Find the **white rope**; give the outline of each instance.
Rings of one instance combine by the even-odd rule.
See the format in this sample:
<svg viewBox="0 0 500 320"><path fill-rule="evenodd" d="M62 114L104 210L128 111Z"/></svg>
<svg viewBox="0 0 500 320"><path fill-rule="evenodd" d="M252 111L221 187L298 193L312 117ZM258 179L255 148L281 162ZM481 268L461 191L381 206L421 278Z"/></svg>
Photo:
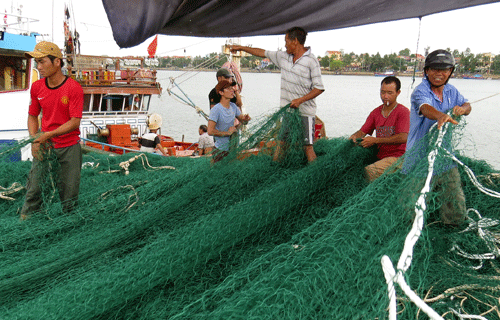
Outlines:
<svg viewBox="0 0 500 320"><path fill-rule="evenodd" d="M470 102L470 104L476 103L483 100L488 99L495 96L500 94L500 92L499 92L497 93L496 93L492 95L482 98L473 102Z"/></svg>
<svg viewBox="0 0 500 320"><path fill-rule="evenodd" d="M464 230L459 233L462 233L477 230L479 236L486 244L486 245L491 252L482 254L471 254L464 251L455 243L450 250L450 252L454 252L460 256L472 260L478 260L481 262L476 266L464 266L454 261L454 263L462 267L477 270L481 269L484 265L484 260L491 260L500 257L500 251L496 244L500 242L497 237L500 237L500 234L485 230L485 228L496 226L500 223L498 220L486 218L483 218L477 210L470 208L466 213L473 212L479 217L477 222L469 216L468 218L469 226ZM485 187L478 181L472 170L451 153L445 149L446 153L456 162L463 167L463 168L470 180L479 191L491 197L500 198L500 193Z"/></svg>
<svg viewBox="0 0 500 320"><path fill-rule="evenodd" d="M393 266L392 262L388 256L384 255L381 259L382 268L383 270L387 285L389 300L389 320L397 320L397 312L396 293L395 289L394 280L396 277L396 273Z"/></svg>
<svg viewBox="0 0 500 320"><path fill-rule="evenodd" d="M493 260L500 257L500 250L496 244L500 243L500 234L487 230L486 228L499 226L500 221L493 219L483 218L477 210L470 208L467 213L474 212L478 217L478 221L476 221L472 218L468 217L469 226L459 233L463 233L473 231L477 231L478 235L485 243L490 252L479 254L472 254L466 252L455 243L450 250L460 256L472 260L478 260L480 261L478 266L464 266L457 262L453 261L456 265L466 268L477 270L481 269L484 265L484 260Z"/></svg>
<svg viewBox="0 0 500 320"><path fill-rule="evenodd" d="M8 196L21 190L25 188L18 182L14 182L11 186L7 188L0 186L0 197L1 199L10 200L16 200L13 198Z"/></svg>
<svg viewBox="0 0 500 320"><path fill-rule="evenodd" d="M437 320L443 320L445 319L423 301L410 287L405 281L403 273L399 270L396 276L396 281L399 285L403 291L413 303L429 316L430 319Z"/></svg>
<svg viewBox="0 0 500 320"><path fill-rule="evenodd" d="M125 206L121 211L126 212L136 204L139 202L139 197L136 190L135 189L132 185L124 185L126 186L121 186L115 189L107 191L100 196L104 200L109 196L120 189L130 189L134 193L133 195L129 195L127 204ZM136 199L132 200L130 200L134 198Z"/></svg>
<svg viewBox="0 0 500 320"><path fill-rule="evenodd" d="M488 320L488 319L482 316L476 315L465 315L461 314L457 311L451 308L450 307L450 311L451 311L457 316L461 319L475 319L484 320Z"/></svg>
<svg viewBox="0 0 500 320"><path fill-rule="evenodd" d="M381 260L382 266L388 287L389 303L389 320L397 320L396 296L394 282L398 283L398 284L403 291L415 304L417 306L425 312L431 319L435 319L444 320L441 316L424 302L408 285L405 281L403 271L402 273L400 269L397 274L394 268L392 262L388 256L383 256Z"/></svg>
<svg viewBox="0 0 500 320"><path fill-rule="evenodd" d="M181 84L190 79L200 73L202 68L209 68L211 67L220 61L228 58L224 55L216 55L211 58L190 69L187 70L176 77L173 79L177 79L182 77L188 74L188 73L192 73L193 74L189 77L178 83ZM197 70L199 71L195 72L193 72Z"/></svg>
<svg viewBox="0 0 500 320"><path fill-rule="evenodd" d="M208 115L200 108L194 104L194 103L180 87L179 85L175 83L175 78L171 77L170 80L170 84L168 89L167 87L167 93L179 102L186 105L193 107L200 116L203 116L208 122ZM175 85L188 101L184 100L184 99L174 92L172 90L173 85Z"/></svg>
<svg viewBox="0 0 500 320"><path fill-rule="evenodd" d="M473 184L482 192L488 195L496 198L500 198L500 193L492 190L485 187L479 182L471 169L463 163L446 149L444 149L451 158L452 159L463 167L466 173Z"/></svg>
<svg viewBox="0 0 500 320"><path fill-rule="evenodd" d="M442 143L444 135L446 132L447 126L443 126L446 127L439 130L435 148L429 153L428 158L429 167L428 168L428 173L425 184L421 191L415 206L415 210L416 216L411 230L406 238L404 248L397 266L397 269L405 272L411 264L413 255L413 249L419 237L420 237L424 222L424 212L426 208L425 199L430 190L430 186L434 170L434 166L435 160Z"/></svg>
<svg viewBox="0 0 500 320"><path fill-rule="evenodd" d="M82 164L82 169L91 168L89 169L94 169L98 168L100 164L98 162L97 164L94 162L85 162L83 163Z"/></svg>
<svg viewBox="0 0 500 320"><path fill-rule="evenodd" d="M489 189L481 185L470 168L465 165L446 149L441 147L444 135L450 123L445 123L442 129L439 129L435 147L428 155L428 174L424 186L421 190L420 195L415 205L415 218L411 229L406 238L403 250L400 256L397 267L397 274L394 268L392 262L388 256L384 255L381 260L382 267L388 288L389 304L389 320L397 320L396 296L394 285L395 281L410 299L416 305L432 319L444 319L422 300L407 284L404 278L404 274L410 266L413 258L413 248L421 235L424 223L424 212L426 208L425 198L430 189L430 185L434 169L434 163L439 149L443 149L450 158L462 166L473 184L482 192L493 197L500 198L500 193ZM464 251L456 243L450 250L463 257L475 260L480 260L479 266L468 268L479 269L484 265L484 260L491 260L500 257L500 251L495 243L500 243L500 234L485 230L486 227L498 226L500 222L494 219L482 218L478 211L474 209L468 209L467 213L471 212L475 212L479 218L477 222L468 216L469 226L460 233L477 230L479 237L484 241L491 252L480 254L471 254ZM456 311L450 308L460 319L487 319L477 315L463 315ZM452 262L459 265L456 261Z"/></svg>
<svg viewBox="0 0 500 320"><path fill-rule="evenodd" d="M180 78L190 73L193 73L193 75L179 83L181 83L186 81L193 77L199 73L203 71L201 70L198 71L194 73L192 72L198 70L196 69L206 68L210 68L221 60L222 60L226 57L221 57L218 55L216 55L204 61L198 65L184 71L181 74L174 78L175 79ZM172 78L170 77L168 78L158 78L159 82L161 80L167 80Z"/></svg>
<svg viewBox="0 0 500 320"><path fill-rule="evenodd" d="M433 320L444 320L441 316L423 301L416 293L412 291L410 286L406 282L404 278L404 274L410 266L413 258L413 249L422 232L424 223L424 212L426 208L425 198L430 189L430 185L434 169L434 164L438 151L441 146L448 122L438 132L438 136L435 147L428 155L428 173L425 184L421 191L415 206L415 218L411 229L406 238L403 250L400 256L397 267L397 274L389 257L384 255L381 261L385 276L389 291L388 293L390 301L389 304L389 319L393 320L397 319L396 308L393 307L396 303L396 294L390 291L390 282L396 282L413 303L414 303ZM390 277L391 281L387 280Z"/></svg>
<svg viewBox="0 0 500 320"><path fill-rule="evenodd" d="M129 167L131 163L140 158L141 158L142 163L143 167L147 170L146 165L145 167L144 162L146 162L147 166L153 170L170 169L174 170L176 168L171 166L154 167L150 165L147 158L145 154L141 153L126 161L121 162L119 165L121 168L125 170L125 175L129 175Z"/></svg>

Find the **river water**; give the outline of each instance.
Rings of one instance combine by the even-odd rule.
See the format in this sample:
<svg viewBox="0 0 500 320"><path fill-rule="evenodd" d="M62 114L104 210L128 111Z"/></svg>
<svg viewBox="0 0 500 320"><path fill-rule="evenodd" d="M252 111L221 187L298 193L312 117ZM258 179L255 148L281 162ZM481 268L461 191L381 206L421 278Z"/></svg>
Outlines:
<svg viewBox="0 0 500 320"><path fill-rule="evenodd" d="M370 111L381 104L379 94L381 77L369 76L323 75L325 92L317 98L317 115L324 121L328 137L349 136L361 127ZM500 80L451 79L450 81L472 104L472 113L462 121L466 121L465 132L459 144L465 155L485 160L496 169L500 171L500 129L500 95L477 101L500 92ZM205 112L209 113L208 93L216 85L215 72L188 72L160 70L158 76L164 92L161 97L156 96L152 98L150 110L161 114L163 119L162 134L170 136L177 140L192 142L198 141L198 126L207 122L192 107L182 103L167 93L171 77L194 103ZM243 83L242 97L245 111L256 120L279 109L280 73L242 73ZM400 77L402 87L398 102L409 108L413 79L409 77ZM412 87L417 86L422 80L418 76ZM182 97L181 92L177 87L171 90Z"/></svg>

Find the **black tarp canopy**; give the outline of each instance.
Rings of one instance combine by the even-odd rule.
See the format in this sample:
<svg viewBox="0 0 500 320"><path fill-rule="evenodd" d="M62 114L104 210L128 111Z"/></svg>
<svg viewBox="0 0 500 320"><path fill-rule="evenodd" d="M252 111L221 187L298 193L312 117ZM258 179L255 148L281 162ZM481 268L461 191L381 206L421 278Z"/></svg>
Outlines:
<svg viewBox="0 0 500 320"><path fill-rule="evenodd" d="M102 0L106 12L113 31L114 40L122 48L138 45L153 35L158 34L207 37L233 37L283 34L286 29L295 26L303 27L307 32L337 29L374 23L419 17L435 13L484 4L498 2L490 0L183 0Z"/></svg>

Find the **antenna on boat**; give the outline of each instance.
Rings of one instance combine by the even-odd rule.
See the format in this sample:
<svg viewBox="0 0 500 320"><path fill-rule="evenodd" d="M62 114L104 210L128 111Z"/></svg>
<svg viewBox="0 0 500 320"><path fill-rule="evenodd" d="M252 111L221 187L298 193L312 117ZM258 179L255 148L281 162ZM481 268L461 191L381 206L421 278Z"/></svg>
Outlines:
<svg viewBox="0 0 500 320"><path fill-rule="evenodd" d="M52 0L52 27L51 38L51 42L54 42L54 0Z"/></svg>

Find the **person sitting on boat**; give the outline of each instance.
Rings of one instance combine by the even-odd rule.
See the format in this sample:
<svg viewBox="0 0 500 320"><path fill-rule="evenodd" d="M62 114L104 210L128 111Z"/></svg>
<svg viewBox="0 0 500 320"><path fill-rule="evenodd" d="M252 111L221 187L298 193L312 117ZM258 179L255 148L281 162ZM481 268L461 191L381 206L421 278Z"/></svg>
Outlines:
<svg viewBox="0 0 500 320"><path fill-rule="evenodd" d="M430 143L427 138L427 133L436 122L439 130L447 122L455 125L459 123L449 115L450 110L454 116L470 115L471 106L455 87L448 82L455 68L455 61L453 56L449 51L439 49L432 52L426 57L424 68L425 76L421 83L414 90L411 96L410 128L403 167L403 173L409 173L420 162L427 159L426 149ZM448 225L458 225L466 219L466 209L465 198L462 188L459 172L455 163L451 159L446 158L434 164L433 181L436 187L440 185L444 187L440 198L447 202L441 205L440 213L442 222ZM443 140L442 147L452 152L451 140ZM419 184L413 184L419 187L423 187Z"/></svg>
<svg viewBox="0 0 500 320"><path fill-rule="evenodd" d="M138 95L134 95L132 102L129 103L129 101L127 98L126 103L124 110L127 111L136 111L140 110L140 107L141 103L140 98Z"/></svg>
<svg viewBox="0 0 500 320"><path fill-rule="evenodd" d="M401 91L401 82L396 76L388 76L383 79L381 83L380 96L383 104L373 110L369 115L361 129L349 137L349 139L365 148L368 148L376 144L378 148L377 158L380 159L372 164L365 167L367 179L371 182L383 174L385 170L398 160L405 152L410 123L409 124L410 113L409 109L396 101ZM376 130L376 137L371 136L374 130ZM363 139L358 143L358 139Z"/></svg>
<svg viewBox="0 0 500 320"><path fill-rule="evenodd" d="M231 102L235 104L240 108L243 106L242 100L237 84L234 80L233 74L227 68L221 68L217 71L216 76L217 82L219 83L224 80L231 82L234 89L234 93L235 93L233 98L231 98ZM220 102L220 97L214 86L214 88L209 92L209 104L211 109Z"/></svg>
<svg viewBox="0 0 500 320"><path fill-rule="evenodd" d="M310 47L304 47L307 34L305 30L299 27L294 27L287 30L285 36L285 42L286 52L280 51L270 51L258 48L236 45L229 45L231 52L244 51L253 55L264 58L268 58L281 69L281 92L280 105L283 107L289 104L291 108L299 108L300 113L303 121L304 143L304 150L309 162L315 161L316 156L313 146L315 130L315 125L316 105L315 98L325 91L322 81L320 65L317 59L311 52ZM280 155L280 145L273 159L277 160Z"/></svg>
<svg viewBox="0 0 500 320"><path fill-rule="evenodd" d="M82 116L84 99L83 90L79 83L63 74L62 69L64 65L63 56L59 47L54 43L43 41L37 44L32 52L27 52L26 55L35 59L38 71L43 78L33 83L31 89L31 102L28 113L28 129L30 136L35 138L31 146L33 158L32 168L28 176L26 198L20 213L22 219L26 219L34 212L40 209L43 200L42 194L43 174L51 170L47 159L55 157L59 163L57 185L61 202L64 212L71 212L77 204L78 200L82 160L82 153L80 143L80 132L79 127ZM42 114L40 131L38 116Z"/></svg>
<svg viewBox="0 0 500 320"><path fill-rule="evenodd" d="M213 163L219 161L229 153L231 142L231 136L238 131L234 124L235 118L244 124L248 123L251 119L248 114L242 114L240 110L235 103L231 102L231 99L235 96L234 87L231 82L224 80L217 84L216 89L217 92L220 96L220 102L211 109L208 122L208 134L214 137L216 150L214 153Z"/></svg>
<svg viewBox="0 0 500 320"><path fill-rule="evenodd" d="M135 110L140 110L141 100L140 102L140 97L137 95L135 95L134 98L133 106L132 110L137 111Z"/></svg>
<svg viewBox="0 0 500 320"><path fill-rule="evenodd" d="M161 126L162 119L160 115L156 114L151 114L153 115L148 116L147 122L148 126L150 132L145 134L139 139L140 151L142 152L155 153L157 149L165 156L168 156L168 154L165 150L161 144L161 142L157 132Z"/></svg>
<svg viewBox="0 0 500 320"><path fill-rule="evenodd" d="M200 125L199 129L199 133L200 137L199 136L198 146L194 153L194 155L198 155L200 156L210 154L215 146L213 137L208 134L208 129L207 125Z"/></svg>

